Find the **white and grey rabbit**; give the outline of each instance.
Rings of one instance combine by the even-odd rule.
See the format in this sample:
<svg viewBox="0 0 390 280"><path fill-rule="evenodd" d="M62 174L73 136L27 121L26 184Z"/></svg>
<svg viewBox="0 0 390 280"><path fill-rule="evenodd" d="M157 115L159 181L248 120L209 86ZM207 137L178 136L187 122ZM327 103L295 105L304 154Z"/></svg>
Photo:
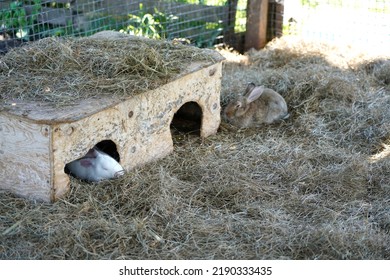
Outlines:
<svg viewBox="0 0 390 280"><path fill-rule="evenodd" d="M86 155L65 165L65 169L73 176L77 178L91 182L95 182L107 179L110 179L118 177L124 174L124 170L122 166L113 158L107 154L94 147L88 151Z"/></svg>
<svg viewBox="0 0 390 280"><path fill-rule="evenodd" d="M282 96L273 90L262 86L257 86L253 83L249 83L244 94L231 101L226 107L223 114L226 120L233 125L241 128L252 127L257 127L263 124L270 124L283 119L287 119L289 116L288 110L286 102Z"/></svg>

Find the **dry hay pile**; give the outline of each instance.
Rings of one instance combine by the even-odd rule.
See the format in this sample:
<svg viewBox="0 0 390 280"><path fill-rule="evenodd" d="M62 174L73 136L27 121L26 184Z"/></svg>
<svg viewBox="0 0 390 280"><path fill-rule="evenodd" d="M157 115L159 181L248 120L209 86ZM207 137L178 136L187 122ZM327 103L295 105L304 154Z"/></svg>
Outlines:
<svg viewBox="0 0 390 280"><path fill-rule="evenodd" d="M72 179L72 190L68 196L52 205L29 202L8 194L1 194L0 255L2 259L280 259L390 259L390 87L388 82L389 64L385 59L374 60L360 55L346 56L342 49L290 40L278 39L262 51L249 53L243 61L226 62L224 70L222 99L224 105L232 97L232 93L241 92L250 81L267 85L284 95L290 107L291 118L282 123L255 129L238 130L223 123L218 134L202 141L189 135L184 136L188 141L176 145L174 153L163 159L132 171L119 180L89 185Z"/></svg>
<svg viewBox="0 0 390 280"><path fill-rule="evenodd" d="M198 61L211 61L216 58L208 51L168 41L159 41L131 36L124 36L116 38L46 38L20 48L15 48L0 59L0 82L2 86L0 92L0 100L16 99L48 102L57 106L73 104L79 100L97 96L112 96L116 98L121 98L133 95L147 90L154 89L166 83L186 69L191 62Z"/></svg>

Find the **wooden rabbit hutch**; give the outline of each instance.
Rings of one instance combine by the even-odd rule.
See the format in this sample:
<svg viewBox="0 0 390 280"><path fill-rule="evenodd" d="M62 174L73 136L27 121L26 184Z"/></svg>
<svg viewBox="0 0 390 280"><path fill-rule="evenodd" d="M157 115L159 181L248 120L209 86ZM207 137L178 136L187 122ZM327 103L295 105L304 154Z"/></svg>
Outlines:
<svg viewBox="0 0 390 280"><path fill-rule="evenodd" d="M76 39L45 39L10 52L0 59L1 90L0 131L1 136L0 149L0 188L26 198L52 202L66 194L70 187L70 179L63 169L66 163L81 157L92 147L99 143L111 144L114 148L121 165L128 171L135 167L168 155L174 149L170 125L176 112L186 104L197 104L202 112L200 136L205 137L216 133L220 123L220 93L223 57L215 51L186 46L179 43L151 40L110 32L102 32L88 38ZM110 44L107 51L101 50L101 43ZM67 68L67 64L75 64L73 68ZM90 57L82 55L86 53L91 53ZM136 50L131 53L131 47Z"/></svg>

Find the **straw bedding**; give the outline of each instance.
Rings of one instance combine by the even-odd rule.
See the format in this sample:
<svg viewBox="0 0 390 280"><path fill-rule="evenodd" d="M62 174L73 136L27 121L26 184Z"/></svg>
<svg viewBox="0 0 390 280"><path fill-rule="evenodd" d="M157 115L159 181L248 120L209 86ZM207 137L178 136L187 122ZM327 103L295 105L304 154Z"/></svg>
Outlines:
<svg viewBox="0 0 390 280"><path fill-rule="evenodd" d="M209 51L167 41L155 41L144 38L138 38L134 36L124 36L115 38L47 38L10 51L4 56L0 58L0 81L2 85L0 92L0 101L14 99L45 102L57 106L71 105L81 99L103 96L111 96L115 98L124 98L147 90L154 89L168 82L179 74L194 61L211 61L215 59Z"/></svg>
<svg viewBox="0 0 390 280"><path fill-rule="evenodd" d="M286 37L272 42L263 50L250 52L244 56L228 53L227 57L235 56L224 65L221 97L223 107L236 93L242 93L247 82L263 84L276 90L284 96L289 106L291 117L285 122L256 129L236 129L223 122L217 134L204 140L190 134L183 135L172 154L161 160L133 170L120 179L93 184L85 184L75 179L71 180L71 192L63 199L52 205L30 202L6 193L0 194L0 258L5 259L390 259L390 110L389 59L382 57L373 58L348 49L311 43Z"/></svg>

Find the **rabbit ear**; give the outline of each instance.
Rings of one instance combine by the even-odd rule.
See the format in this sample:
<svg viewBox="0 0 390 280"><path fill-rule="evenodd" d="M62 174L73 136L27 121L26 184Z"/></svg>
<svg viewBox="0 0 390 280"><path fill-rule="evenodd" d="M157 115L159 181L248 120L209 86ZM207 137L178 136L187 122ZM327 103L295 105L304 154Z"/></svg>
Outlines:
<svg viewBox="0 0 390 280"><path fill-rule="evenodd" d="M250 103L256 100L261 96L264 91L264 86L257 86L259 87L255 87L250 93L247 97L247 102Z"/></svg>
<svg viewBox="0 0 390 280"><path fill-rule="evenodd" d="M98 151L96 147L95 147L91 149L90 149L85 156L85 157L92 158L96 158L98 153Z"/></svg>
<svg viewBox="0 0 390 280"><path fill-rule="evenodd" d="M257 86L252 82L250 82L250 84L249 82L245 91L245 94L243 95L246 95L253 91L253 89Z"/></svg>

